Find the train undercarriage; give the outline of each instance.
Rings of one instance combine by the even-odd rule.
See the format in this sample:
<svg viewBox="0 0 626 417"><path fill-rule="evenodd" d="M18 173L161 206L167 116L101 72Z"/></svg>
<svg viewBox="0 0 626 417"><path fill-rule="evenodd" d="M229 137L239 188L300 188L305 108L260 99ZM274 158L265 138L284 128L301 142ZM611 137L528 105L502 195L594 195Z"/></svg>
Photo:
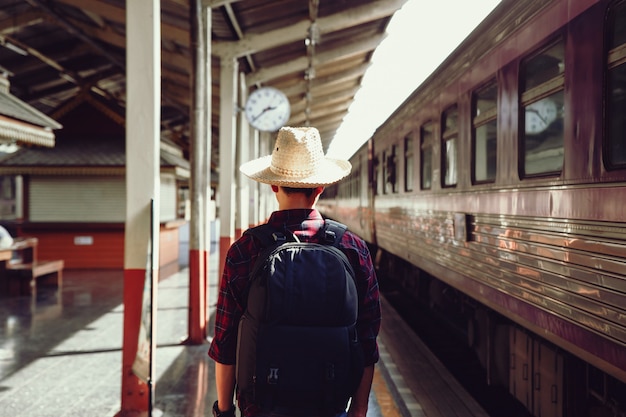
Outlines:
<svg viewBox="0 0 626 417"><path fill-rule="evenodd" d="M609 375L562 348L557 346L477 301L412 264L385 251L373 248L381 289L396 288L402 295L410 300L412 314L427 314L429 319L446 329L446 336L464 346L480 365L482 382L491 387L498 388L507 393L530 415L540 417L626 417L626 384Z"/></svg>

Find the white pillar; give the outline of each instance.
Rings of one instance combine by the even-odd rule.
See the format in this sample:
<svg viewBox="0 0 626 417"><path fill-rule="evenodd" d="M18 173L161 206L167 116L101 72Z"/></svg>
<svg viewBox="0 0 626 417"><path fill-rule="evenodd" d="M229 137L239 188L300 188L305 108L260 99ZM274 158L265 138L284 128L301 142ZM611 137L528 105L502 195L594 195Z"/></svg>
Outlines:
<svg viewBox="0 0 626 417"><path fill-rule="evenodd" d="M126 122L126 209L124 263L124 330L122 368L122 404L119 416L134 415L148 411L151 398L151 389L131 371L137 353L144 284L148 267L154 272L148 277L153 285L157 282L159 259L160 165L160 144L161 62L160 4L160 0L134 0L126 2L126 87L127 91ZM151 237L153 252L150 261L148 255ZM152 199L154 216L152 220L150 215ZM156 336L152 334L152 347Z"/></svg>
<svg viewBox="0 0 626 417"><path fill-rule="evenodd" d="M249 214L250 180L237 169L241 164L250 160L249 131L251 130L247 120L243 112L239 112L238 123L238 129L236 145L237 164L234 169L237 180L238 193L237 194L236 226L235 235L239 236L249 227ZM239 107L243 107L248 93L244 74L240 74L239 81Z"/></svg>
<svg viewBox="0 0 626 417"><path fill-rule="evenodd" d="M271 213L277 209L277 202L274 194L271 190L269 185L260 183L259 185L260 201L260 221L265 222L269 217ZM260 156L271 155L276 133L261 132L259 144L260 152Z"/></svg>
<svg viewBox="0 0 626 417"><path fill-rule="evenodd" d="M211 137L210 132L211 92L210 69L210 37L211 9L201 5L200 0L190 0L191 23L191 48L193 67L191 90L192 100L190 149L191 169L190 187L191 209L189 258L189 279L188 344L201 344L206 341L207 325L207 292L208 258L210 243L210 223L208 217L208 211L210 196L210 148Z"/></svg>
<svg viewBox="0 0 626 417"><path fill-rule="evenodd" d="M220 112L219 141L220 145L219 192L220 197L219 206L220 232L220 244L219 248L220 262L219 271L222 271L227 250L234 241L235 231L233 213L235 207L235 175L236 121L235 107L237 102L237 82L238 64L235 57L222 57L220 69Z"/></svg>
<svg viewBox="0 0 626 417"><path fill-rule="evenodd" d="M259 184L254 181L250 188L249 198L250 216L249 224L252 226L258 225L260 221L259 217L260 213ZM249 129L249 137L251 154L250 159L260 158L259 137L259 131L255 129Z"/></svg>

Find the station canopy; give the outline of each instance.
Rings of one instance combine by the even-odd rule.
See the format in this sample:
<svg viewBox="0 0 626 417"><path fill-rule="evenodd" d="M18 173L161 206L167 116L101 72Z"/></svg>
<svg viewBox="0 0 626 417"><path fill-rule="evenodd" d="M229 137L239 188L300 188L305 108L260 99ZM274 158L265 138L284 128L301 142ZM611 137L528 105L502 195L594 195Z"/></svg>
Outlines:
<svg viewBox="0 0 626 417"><path fill-rule="evenodd" d="M236 60L250 92L262 86L276 87L288 96L292 113L287 124L294 126L314 126L319 129L327 150L357 93L374 51L383 39L391 16L408 0L197 0L201 7L211 7L211 58L212 102L211 106L212 168L218 166L220 75L220 63L226 59ZM54 120L83 101L92 101L106 111L124 116L126 93L125 40L126 0L0 0L0 63L10 74L11 94ZM188 157L189 149L192 60L193 52L190 40L190 29L195 18L192 12L197 3L189 0L161 0L162 139L180 147Z"/></svg>

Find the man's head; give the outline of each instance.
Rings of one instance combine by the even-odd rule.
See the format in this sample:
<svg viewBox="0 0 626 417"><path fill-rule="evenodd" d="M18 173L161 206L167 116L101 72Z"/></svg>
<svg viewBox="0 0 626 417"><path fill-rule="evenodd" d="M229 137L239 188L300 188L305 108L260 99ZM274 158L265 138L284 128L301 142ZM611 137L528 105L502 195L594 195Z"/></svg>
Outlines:
<svg viewBox="0 0 626 417"><path fill-rule="evenodd" d="M338 182L350 173L351 165L348 161L328 158L324 155L321 139L318 130L312 127L284 127L279 130L272 154L243 164L240 168L241 172L253 180L275 186L295 188L312 188L323 187Z"/></svg>
<svg viewBox="0 0 626 417"><path fill-rule="evenodd" d="M279 206L278 210L309 208L314 208L318 200L324 189L324 187L320 186L313 188L297 188L271 185L272 190L275 194Z"/></svg>

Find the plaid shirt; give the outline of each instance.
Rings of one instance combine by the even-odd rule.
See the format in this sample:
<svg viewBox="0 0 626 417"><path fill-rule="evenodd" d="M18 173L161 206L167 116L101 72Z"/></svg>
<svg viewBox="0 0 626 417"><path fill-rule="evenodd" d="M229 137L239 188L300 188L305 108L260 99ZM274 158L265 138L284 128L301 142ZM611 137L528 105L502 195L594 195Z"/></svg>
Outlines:
<svg viewBox="0 0 626 417"><path fill-rule="evenodd" d="M261 249L258 241L248 235L244 235L231 246L227 254L222 278L220 283L215 324L215 333L209 351L209 357L222 364L235 365L236 354L238 323L245 310L244 292L248 284L249 276ZM354 268L359 299L359 306L357 324L357 331L364 354L366 366L377 362L379 357L378 348L376 340L381 320L378 283L368 248L363 240L348 231L343 236L340 246ZM284 228L292 232L303 242L320 242L316 235L325 221L316 209L296 209L273 212L268 222L279 229ZM239 403L239 408L244 411L244 416L255 415L254 406Z"/></svg>

